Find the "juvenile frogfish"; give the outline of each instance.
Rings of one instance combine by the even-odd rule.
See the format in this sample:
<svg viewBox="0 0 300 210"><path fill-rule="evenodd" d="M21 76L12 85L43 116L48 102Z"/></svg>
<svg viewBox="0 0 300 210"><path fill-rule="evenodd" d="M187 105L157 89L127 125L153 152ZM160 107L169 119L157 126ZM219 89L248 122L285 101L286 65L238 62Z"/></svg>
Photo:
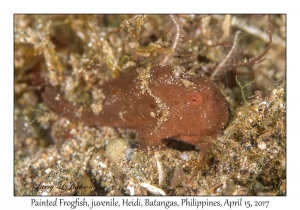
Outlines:
<svg viewBox="0 0 300 210"><path fill-rule="evenodd" d="M201 74L186 72L183 67L167 65L156 65L151 68L146 69L134 69L108 82L100 87L105 97L102 101L97 112L90 107L83 107L66 100L48 86L43 94L43 99L46 106L62 117L65 117L71 121L81 121L90 126L107 126L133 129L137 131L139 141L142 149L164 146L163 139L175 139L190 144L198 146L207 142L208 137L214 137L218 135L229 120L229 112L228 105L225 98L213 84L209 78Z"/></svg>

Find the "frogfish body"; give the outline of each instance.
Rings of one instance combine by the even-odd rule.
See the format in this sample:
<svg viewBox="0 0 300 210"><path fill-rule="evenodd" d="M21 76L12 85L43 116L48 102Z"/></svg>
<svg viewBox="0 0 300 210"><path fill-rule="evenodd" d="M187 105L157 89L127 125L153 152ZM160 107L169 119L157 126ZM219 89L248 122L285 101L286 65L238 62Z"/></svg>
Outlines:
<svg viewBox="0 0 300 210"><path fill-rule="evenodd" d="M228 105L225 98L213 84L209 78L203 75L187 72L183 68L178 66L162 65L156 65L151 68L145 69L135 69L108 82L100 87L105 97L102 101L97 104L100 107L97 112L90 107L82 107L66 100L51 88L47 87L43 95L44 102L48 108L60 115L67 118L71 121L81 121L90 126L107 126L133 129L137 131L141 148L145 149L148 147L163 147L163 139L176 139L190 144L197 145L206 144L208 137L214 137L219 134L222 129L227 123L229 119L229 112Z"/></svg>

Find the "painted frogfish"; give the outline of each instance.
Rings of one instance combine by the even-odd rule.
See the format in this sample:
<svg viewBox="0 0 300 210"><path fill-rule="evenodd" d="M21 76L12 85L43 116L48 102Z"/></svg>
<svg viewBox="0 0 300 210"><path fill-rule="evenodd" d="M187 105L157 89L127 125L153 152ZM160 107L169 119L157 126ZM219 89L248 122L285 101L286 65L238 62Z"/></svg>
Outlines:
<svg viewBox="0 0 300 210"><path fill-rule="evenodd" d="M163 65L156 65L152 67L134 69L110 81L100 87L105 96L102 101L93 104L89 107L82 107L61 97L53 88L47 87L43 95L43 100L47 107L59 115L68 119L73 122L78 121L84 122L87 126L107 126L133 129L137 131L139 141L142 149L158 147L164 147L164 139L173 139L201 147L201 144L207 145L208 139L217 136L228 122L229 118L229 108L224 96L220 92L214 85L209 78L196 72L190 72L179 66Z"/></svg>

